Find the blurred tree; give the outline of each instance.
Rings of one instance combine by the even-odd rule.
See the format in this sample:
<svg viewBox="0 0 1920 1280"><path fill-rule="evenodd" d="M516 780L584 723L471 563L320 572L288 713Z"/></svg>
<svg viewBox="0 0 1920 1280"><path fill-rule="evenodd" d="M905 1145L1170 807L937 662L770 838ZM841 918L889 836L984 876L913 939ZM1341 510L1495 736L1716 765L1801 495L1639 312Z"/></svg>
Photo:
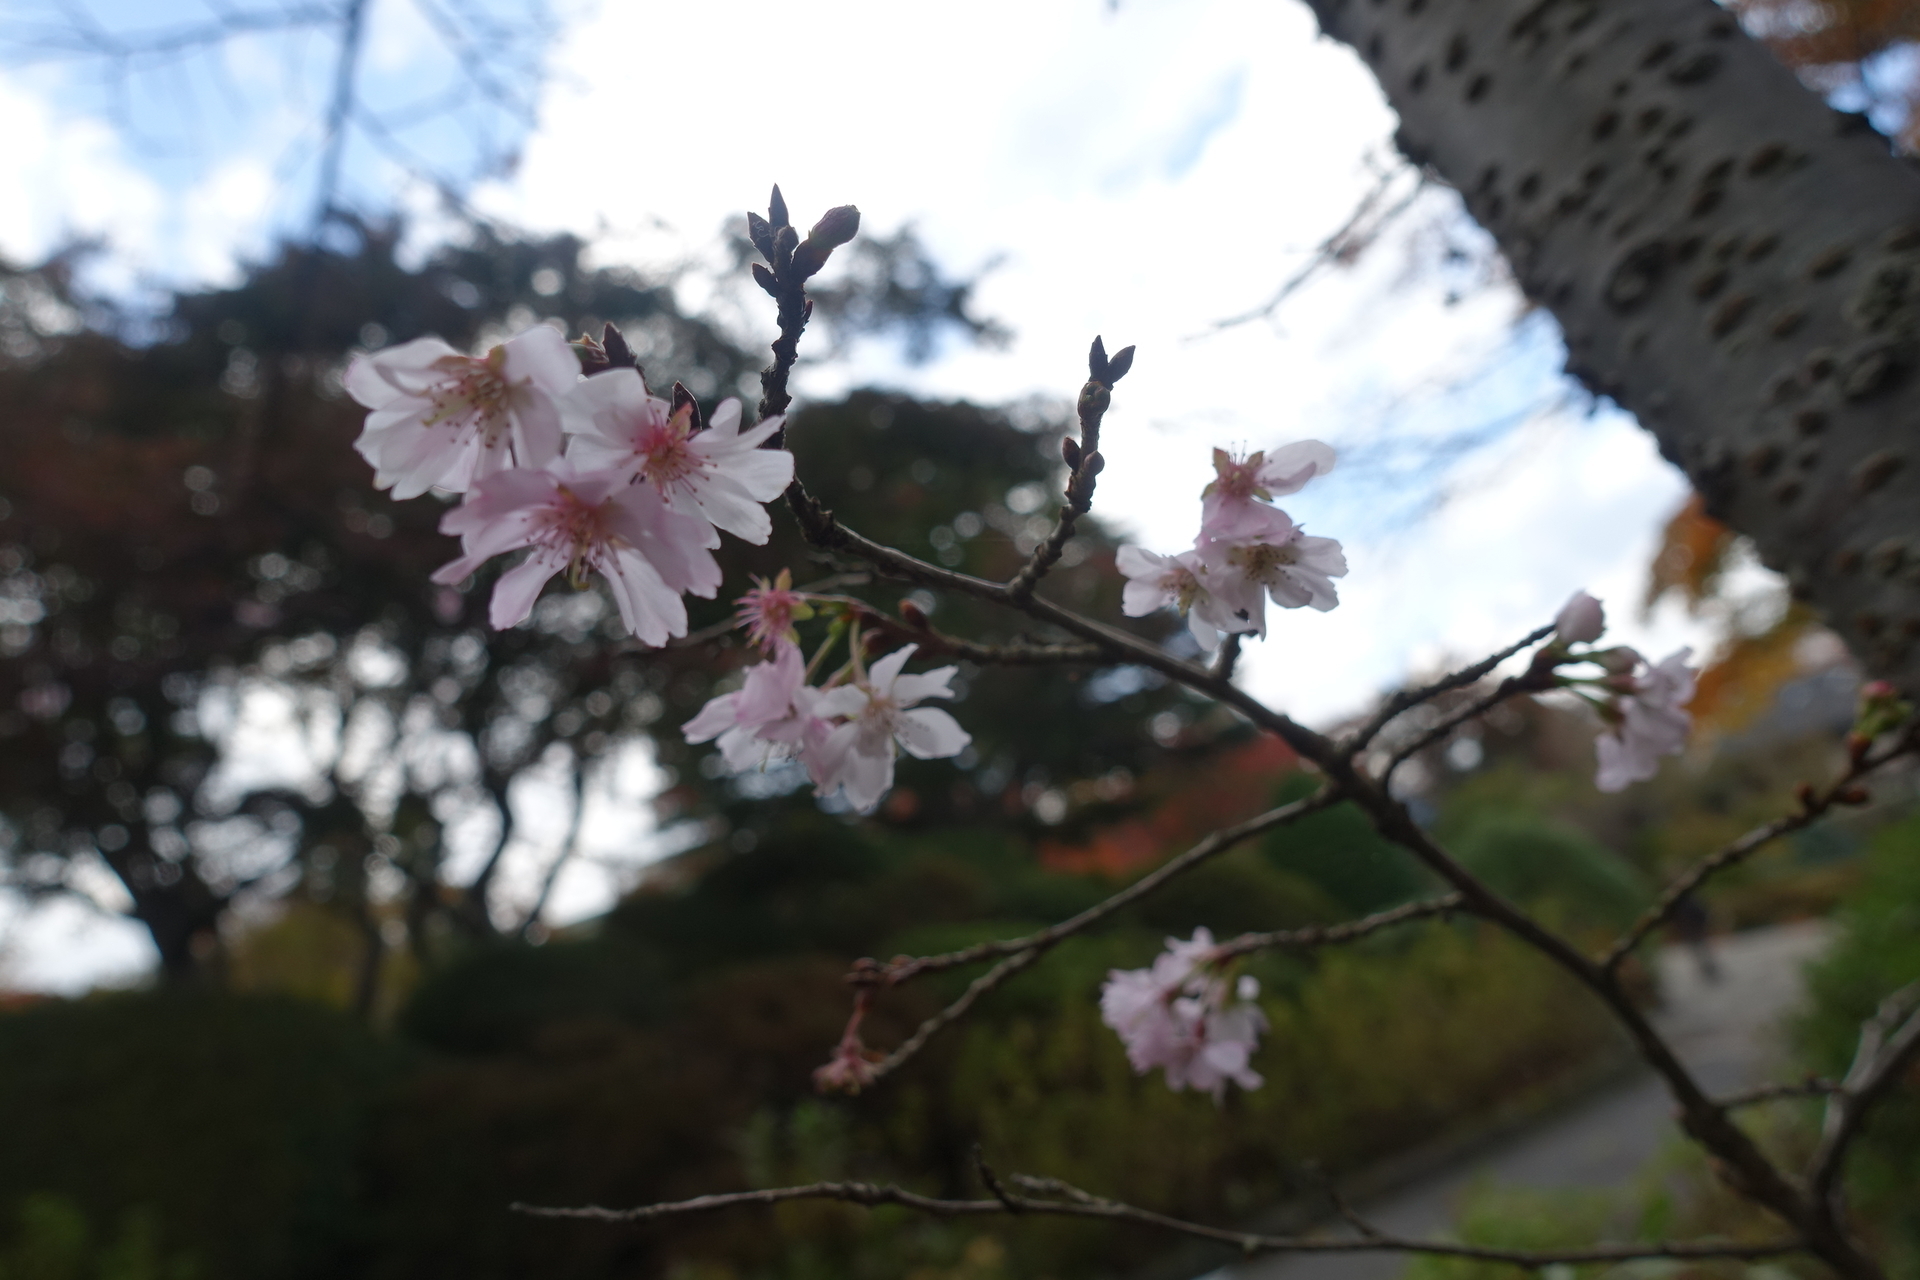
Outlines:
<svg viewBox="0 0 1920 1280"><path fill-rule="evenodd" d="M777 773L729 782L707 774L673 729L712 692L729 604L703 601L695 623L710 640L659 654L636 649L598 594L554 593L528 627L497 634L481 626L487 582L463 595L427 582L452 545L437 533L438 502L388 503L350 447L361 417L339 383L349 353L430 332L469 345L546 318L578 333L617 319L643 361L709 398L746 388L754 361L732 336L676 307L671 282L582 266L580 241L507 239L484 227L411 269L397 259L398 228L357 224L354 252L291 245L232 289L180 294L148 342L133 341L126 317L74 293L71 257L7 275L0 301L0 398L13 465L0 485L0 733L11 745L0 779L8 883L32 895L96 887L104 863L152 934L168 978L187 981L218 961L218 923L237 900L298 890L348 919L366 946L354 1002L372 1008L387 940L403 937L421 962L439 948L532 930L576 838L584 807L658 722L681 843L728 835L707 817L800 781ZM858 523L984 573L1007 574L1037 537L1053 463L1050 413L1023 418L867 395L801 415L802 472ZM950 767L906 769L888 812L897 821L1026 811L1049 778L1128 772L1159 750L1138 719L1174 699L1143 671L1079 682L1029 670L985 683L968 708L979 746L957 784ZM853 282L824 321L841 342L870 331L993 333L909 237L854 256ZM1092 528L1057 589L1118 609L1110 545ZM809 554L786 523L768 548L728 547L729 592ZM1087 736L1061 714L1036 734L1024 714L1035 705L1091 709L1098 731ZM977 611L949 620L967 634L1000 635ZM571 817L528 825L542 795ZM505 887L503 867L528 856L541 865ZM855 301L864 287L881 289L884 305Z"/></svg>

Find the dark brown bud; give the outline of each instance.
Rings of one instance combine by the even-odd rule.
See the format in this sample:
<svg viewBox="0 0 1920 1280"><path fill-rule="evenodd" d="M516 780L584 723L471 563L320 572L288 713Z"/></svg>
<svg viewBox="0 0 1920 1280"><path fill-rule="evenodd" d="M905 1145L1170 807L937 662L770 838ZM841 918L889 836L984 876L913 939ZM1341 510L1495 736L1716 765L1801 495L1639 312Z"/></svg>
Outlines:
<svg viewBox="0 0 1920 1280"><path fill-rule="evenodd" d="M769 221L750 211L747 215L750 241L759 252L771 262L773 254L773 229Z"/></svg>
<svg viewBox="0 0 1920 1280"><path fill-rule="evenodd" d="M601 343L610 366L617 368L638 368L637 358L619 330L613 323L608 322L604 325Z"/></svg>
<svg viewBox="0 0 1920 1280"><path fill-rule="evenodd" d="M777 270L790 262L794 251L799 246L799 233L790 226L782 226L777 229L774 239L774 265Z"/></svg>
<svg viewBox="0 0 1920 1280"><path fill-rule="evenodd" d="M830 252L810 238L800 244L794 252L791 261L791 276L804 280L810 278L823 268Z"/></svg>
<svg viewBox="0 0 1920 1280"><path fill-rule="evenodd" d="M1089 356L1089 375L1091 380L1109 386L1108 379L1109 362L1104 346L1102 337L1097 335L1092 343Z"/></svg>
<svg viewBox="0 0 1920 1280"><path fill-rule="evenodd" d="M907 625L916 630L925 631L930 625L929 620L923 609L911 599L904 599L899 603L898 612Z"/></svg>
<svg viewBox="0 0 1920 1280"><path fill-rule="evenodd" d="M859 229L861 216L859 210L852 204L829 209L811 228L807 237L808 242L820 244L826 253L849 242L856 236Z"/></svg>
<svg viewBox="0 0 1920 1280"><path fill-rule="evenodd" d="M751 267L753 277L756 282L768 295L778 297L779 287L773 272L767 267L759 263L753 263Z"/></svg>
<svg viewBox="0 0 1920 1280"><path fill-rule="evenodd" d="M1866 735L1856 731L1848 734L1846 740L1846 747L1850 760L1857 765L1866 755L1872 744L1872 739Z"/></svg>
<svg viewBox="0 0 1920 1280"><path fill-rule="evenodd" d="M1871 798L1870 792L1864 787L1858 786L1853 786L1841 791L1836 798L1839 803L1856 806L1868 804Z"/></svg>
<svg viewBox="0 0 1920 1280"><path fill-rule="evenodd" d="M779 187L776 183L772 188L769 206L769 220L774 231L778 232L790 225L787 207Z"/></svg>
<svg viewBox="0 0 1920 1280"><path fill-rule="evenodd" d="M1094 451L1085 456L1082 466L1083 473L1090 478L1099 475L1104 467L1104 457L1100 452Z"/></svg>
<svg viewBox="0 0 1920 1280"><path fill-rule="evenodd" d="M1803 782L1796 786L1794 793L1796 799L1803 809L1812 810L1815 806L1815 796L1813 788L1810 784Z"/></svg>
<svg viewBox="0 0 1920 1280"><path fill-rule="evenodd" d="M1081 456L1079 443L1073 437L1064 437L1061 443L1061 452L1064 460L1070 469L1078 470Z"/></svg>
<svg viewBox="0 0 1920 1280"><path fill-rule="evenodd" d="M1110 386L1118 382L1130 370L1136 347L1128 346L1112 356L1108 363L1108 377L1105 382Z"/></svg>

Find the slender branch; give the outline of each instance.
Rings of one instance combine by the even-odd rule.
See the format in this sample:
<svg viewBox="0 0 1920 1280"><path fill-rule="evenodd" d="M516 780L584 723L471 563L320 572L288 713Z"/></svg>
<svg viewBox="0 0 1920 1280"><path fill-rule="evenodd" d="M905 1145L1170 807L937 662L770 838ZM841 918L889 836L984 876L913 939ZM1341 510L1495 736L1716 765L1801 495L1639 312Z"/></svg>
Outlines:
<svg viewBox="0 0 1920 1280"><path fill-rule="evenodd" d="M348 0L341 17L340 41L332 94L325 120L325 138L315 190L314 223L317 231L335 213L337 206L335 201L348 125L353 113L355 98L355 80L362 43L367 0Z"/></svg>
<svg viewBox="0 0 1920 1280"><path fill-rule="evenodd" d="M1224 959L1266 950L1307 948L1353 941L1399 924L1436 916L1446 916L1463 909L1464 899L1460 893L1452 893L1436 899L1413 902L1340 924L1241 935L1220 945L1212 954L1217 958Z"/></svg>
<svg viewBox="0 0 1920 1280"><path fill-rule="evenodd" d="M626 1223L657 1221L744 1207L767 1207L799 1200L830 1200L865 1206L895 1205L942 1217L963 1217L1032 1214L1129 1222L1234 1247L1249 1256L1269 1253L1314 1254L1405 1253L1500 1262L1533 1269L1559 1264L1623 1262L1639 1259L1767 1258L1804 1251L1805 1243L1797 1239L1744 1242L1726 1240L1666 1241L1557 1250L1520 1250L1392 1236L1368 1225L1356 1239L1252 1233L1187 1221L1094 1195L1057 1179L1015 1174L1003 1181L992 1179L993 1198L962 1201L928 1196L890 1184L829 1182L716 1195L626 1209L600 1207L556 1208L514 1203L511 1211L535 1217Z"/></svg>
<svg viewBox="0 0 1920 1280"><path fill-rule="evenodd" d="M1748 832L1699 861L1668 884L1656 902L1612 946L1600 963L1606 971L1612 974L1632 951L1671 916L1681 900L1712 876L1743 861L1774 840L1811 825L1838 804L1862 803L1867 797L1855 785L1863 777L1896 758L1915 750L1915 730L1910 727L1897 741L1879 753L1854 752L1843 775L1821 793L1803 786L1799 794L1801 809Z"/></svg>
<svg viewBox="0 0 1920 1280"><path fill-rule="evenodd" d="M1394 693L1376 714L1341 747L1342 753L1351 756L1364 749L1380 731L1401 714L1447 692L1475 684L1509 658L1552 634L1555 626L1549 624L1535 630L1517 642L1482 660L1423 686Z"/></svg>
<svg viewBox="0 0 1920 1280"><path fill-rule="evenodd" d="M1717 1103L1724 1109L1733 1110L1787 1099L1816 1096L1841 1092L1843 1087L1838 1081L1811 1076L1803 1081L1763 1086L1723 1097Z"/></svg>
<svg viewBox="0 0 1920 1280"><path fill-rule="evenodd" d="M1920 1054L1920 980L1889 995L1862 1028L1854 1060L1828 1105L1821 1140L1810 1163L1809 1186L1817 1202L1835 1210L1835 1183L1849 1145L1860 1130L1869 1110Z"/></svg>
<svg viewBox="0 0 1920 1280"><path fill-rule="evenodd" d="M920 645L922 657L951 656L986 665L1089 665L1103 663L1107 654L1100 646L1089 644L1039 644L1023 641L993 644L970 640L937 631L919 614L906 618L895 617L861 601L848 599L844 602L858 612L863 626L895 639Z"/></svg>
<svg viewBox="0 0 1920 1280"><path fill-rule="evenodd" d="M1009 599L1016 603L1024 601L1060 557L1074 533L1078 518L1089 512L1098 475L1104 467L1104 458L1099 452L1099 435L1104 414L1110 406L1112 388L1131 367L1134 347L1126 347L1109 359L1101 337L1095 336L1089 353L1089 377L1078 396L1076 408L1081 431L1080 441L1063 440L1062 453L1071 471L1064 502L1053 530L1006 587Z"/></svg>
<svg viewBox="0 0 1920 1280"><path fill-rule="evenodd" d="M1521 693L1538 691L1539 686L1528 682L1524 677L1504 680L1494 689L1458 711L1446 717L1393 754L1380 776L1381 788L1390 792L1392 778L1399 768L1419 752L1440 741L1461 725L1476 719L1501 703Z"/></svg>
<svg viewBox="0 0 1920 1280"><path fill-rule="evenodd" d="M1314 812L1339 798L1329 790L1216 832L1154 872L1067 921L1021 939L985 943L946 955L912 960L897 966L881 966L869 960L855 967L848 980L863 985L896 985L917 975L1003 955L1001 962L973 981L961 996L923 1022L907 1040L865 1071L864 1084L875 1083L910 1061L938 1032L965 1017L979 999L1041 959L1051 948L1132 902L1149 895L1170 880L1252 836Z"/></svg>
<svg viewBox="0 0 1920 1280"><path fill-rule="evenodd" d="M1153 893L1170 881L1249 838L1297 820L1337 802L1342 795L1330 788L1215 832L1144 877L1067 920L1021 938L988 941L940 955L897 959L887 964L865 959L857 964L849 980L862 985L898 985L926 973L943 971L999 957L1044 951Z"/></svg>
<svg viewBox="0 0 1920 1280"><path fill-rule="evenodd" d="M1193 336L1204 337L1258 320L1270 318L1290 296L1330 264L1350 262L1423 193L1429 180L1424 172L1415 169L1418 179L1413 189L1382 213L1375 215L1390 188L1406 169L1397 166L1381 174L1374 187L1366 194L1345 223L1318 245L1309 259L1284 281L1267 302L1249 311L1213 322L1205 332Z"/></svg>

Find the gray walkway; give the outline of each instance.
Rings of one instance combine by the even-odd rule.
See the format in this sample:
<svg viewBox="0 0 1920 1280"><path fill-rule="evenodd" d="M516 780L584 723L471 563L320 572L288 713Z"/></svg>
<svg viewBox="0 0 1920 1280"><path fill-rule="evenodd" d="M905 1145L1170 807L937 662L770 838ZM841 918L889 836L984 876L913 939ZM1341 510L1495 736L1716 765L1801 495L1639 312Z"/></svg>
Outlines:
<svg viewBox="0 0 1920 1280"><path fill-rule="evenodd" d="M1633 1177L1676 1133L1669 1096L1659 1081L1646 1072L1444 1172L1357 1206L1364 1216L1389 1234L1424 1236L1446 1231L1462 1195L1479 1181L1533 1188L1615 1187ZM1714 953L1721 971L1718 983L1704 980L1691 954L1670 948L1659 957L1666 1004L1655 1021L1709 1092L1725 1092L1767 1082L1780 1061L1779 1024L1801 995L1801 965L1819 951L1825 935L1819 922L1778 927L1715 940ZM1389 1254L1272 1257L1217 1272L1213 1280L1393 1280L1405 1261Z"/></svg>

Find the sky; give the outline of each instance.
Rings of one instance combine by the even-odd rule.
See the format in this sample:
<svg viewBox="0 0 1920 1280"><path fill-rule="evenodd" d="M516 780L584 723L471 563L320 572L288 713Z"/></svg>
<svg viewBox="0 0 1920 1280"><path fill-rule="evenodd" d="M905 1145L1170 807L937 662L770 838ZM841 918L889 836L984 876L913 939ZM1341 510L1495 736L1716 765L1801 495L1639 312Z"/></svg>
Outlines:
<svg viewBox="0 0 1920 1280"><path fill-rule="evenodd" d="M1559 374L1562 351L1550 318L1531 314L1489 261L1485 244L1444 190L1426 194L1355 267L1322 273L1268 319L1219 330L1217 321L1258 308L1349 214L1392 156L1393 115L1353 54L1317 37L1308 9L1289 0L980 0L963 7L855 0L709 0L706 4L612 3L567 12L516 168L473 187L474 206L520 226L585 234L601 261L660 267L718 261L718 236L779 183L802 227L831 204L857 203L871 232L912 224L951 273L988 269L976 301L1017 335L1003 351L951 346L920 367L880 341L798 374L803 400L870 384L984 403L1073 396L1094 334L1139 352L1106 420L1097 512L1149 548L1172 553L1192 542L1213 448L1260 449L1311 436L1333 443L1349 463L1284 503L1309 532L1341 539L1351 567L1334 612L1279 611L1241 664L1246 686L1296 717L1325 724L1407 677L1498 648L1545 621L1576 588L1606 599L1617 636L1659 655L1707 636L1675 609L1642 619L1637 606L1659 527L1685 497L1686 484L1626 415L1578 396ZM154 154L69 67L0 67L0 111L21 143L0 156L0 186L34 196L0 204L0 254L29 259L77 230L109 241L102 279L117 287L217 281L309 214L313 94L265 94L264 86L325 60L253 43L222 56L243 94L272 104L185 153ZM82 944L68 916L16 927L0 951L15 985L71 986L139 967L141 939L109 930ZM431 41L403 0L375 0L369 59L383 91L427 76ZM432 191L389 158L363 147L349 155L349 196L397 201L434 228ZM690 272L687 298L766 338L772 318L746 293ZM1500 423L1489 445L1420 466L1382 467L1383 455ZM564 898L575 916L603 906L618 876L585 872ZM1467 249L1469 269L1447 264L1448 246Z"/></svg>

